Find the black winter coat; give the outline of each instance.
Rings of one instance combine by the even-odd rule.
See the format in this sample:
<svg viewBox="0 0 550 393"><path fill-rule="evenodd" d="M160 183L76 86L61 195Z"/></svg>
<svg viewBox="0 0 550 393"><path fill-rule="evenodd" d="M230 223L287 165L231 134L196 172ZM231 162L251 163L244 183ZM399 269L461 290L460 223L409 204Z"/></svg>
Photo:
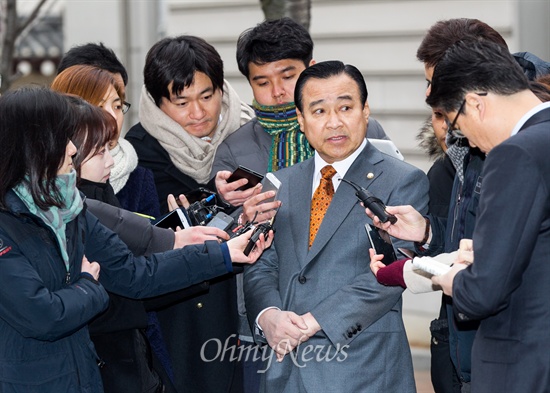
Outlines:
<svg viewBox="0 0 550 393"><path fill-rule="evenodd" d="M238 385L241 372L236 361L230 359L230 356L224 356L222 360L207 361L215 358L218 349L217 342L230 347L237 344L238 322L236 291L236 281L234 275L230 274L191 288L199 292L184 300L157 312L162 332L169 354L175 379L174 384L177 392L188 392L191 386L194 391L204 393L220 393L227 392ZM172 163L166 150L138 123L129 130L125 137L133 146L137 153L140 165L153 171L162 212L167 210L166 196L171 193L175 195L184 194L201 186L195 180L179 171ZM215 191L212 180L206 187Z"/></svg>
<svg viewBox="0 0 550 393"><path fill-rule="evenodd" d="M154 393L162 390L162 384L158 375L152 367L149 345L145 335L145 330L148 324L147 314L142 301L128 298L109 292L109 307L90 322L89 327L90 336L98 355L102 362L101 375L105 393ZM102 201L116 207L121 207L110 183L99 183L84 179L80 179L78 183L78 189L89 198ZM139 237L139 231L134 228L129 231ZM137 253L133 250L134 255L143 255L143 253ZM137 214L129 213L140 218ZM161 251L172 249L168 248Z"/></svg>
<svg viewBox="0 0 550 393"><path fill-rule="evenodd" d="M1 393L20 392L103 392L95 351L89 337L87 322L107 306L107 295L105 289L118 294L136 298L159 295L226 273L228 269L221 246L216 241L154 255L150 258L134 257L123 242L112 232L100 224L96 218L85 210L66 226L69 272L65 268L54 233L37 217L31 214L19 198L11 191L7 196L8 211L0 212L0 335L0 389ZM80 275L83 254L91 261L101 261L100 284Z"/></svg>

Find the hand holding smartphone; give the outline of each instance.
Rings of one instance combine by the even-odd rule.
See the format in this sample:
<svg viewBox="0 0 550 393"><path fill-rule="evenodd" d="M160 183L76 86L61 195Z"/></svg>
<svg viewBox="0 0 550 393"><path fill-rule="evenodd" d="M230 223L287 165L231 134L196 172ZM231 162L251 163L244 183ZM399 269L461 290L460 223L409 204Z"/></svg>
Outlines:
<svg viewBox="0 0 550 393"><path fill-rule="evenodd" d="M261 202L261 204L272 202L277 200L278 193L281 183L273 173L268 172L262 181L262 188L261 192L264 193L270 191L275 191L275 195L271 198L269 198Z"/></svg>
<svg viewBox="0 0 550 393"><path fill-rule="evenodd" d="M187 215L185 209L177 208L170 212L165 215L154 222L154 225L164 228L169 228L175 231L178 226L182 229L190 228L191 226Z"/></svg>
<svg viewBox="0 0 550 393"><path fill-rule="evenodd" d="M278 197L278 191L281 185L281 183L273 173L267 173L262 182L262 188L260 193L246 200L243 205L243 223L248 221L258 223L264 222L270 220L275 215L280 204L276 202ZM265 194L271 191L276 195L270 196Z"/></svg>
<svg viewBox="0 0 550 393"><path fill-rule="evenodd" d="M243 191L247 189L251 188L255 186L263 180L264 176L252 170L242 166L239 166L230 176L227 180L227 184L244 178L248 179L248 183L236 189L235 191Z"/></svg>
<svg viewBox="0 0 550 393"><path fill-rule="evenodd" d="M366 224L365 227L371 246L375 251L376 254L383 254L385 258L381 259L383 264L388 265L397 260L395 252L389 234L385 231L374 226L370 224Z"/></svg>

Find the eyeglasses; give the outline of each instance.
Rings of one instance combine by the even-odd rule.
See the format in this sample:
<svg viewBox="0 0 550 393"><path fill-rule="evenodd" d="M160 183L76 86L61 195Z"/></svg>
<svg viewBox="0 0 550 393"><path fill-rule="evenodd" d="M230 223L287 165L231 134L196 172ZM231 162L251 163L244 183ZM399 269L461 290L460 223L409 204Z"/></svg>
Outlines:
<svg viewBox="0 0 550 393"><path fill-rule="evenodd" d="M447 118L446 120L446 124L448 128L448 133L450 133L454 136L458 138L460 138L464 137L464 134L458 128L454 128L456 127L457 120L459 116L464 108L466 102L466 98L464 98L457 112L457 114L454 119L450 124ZM476 93L477 95L482 96L487 96L488 92L483 92L479 93Z"/></svg>
<svg viewBox="0 0 550 393"><path fill-rule="evenodd" d="M122 105L122 113L125 114L126 114L131 107L131 104L125 101L124 101Z"/></svg>

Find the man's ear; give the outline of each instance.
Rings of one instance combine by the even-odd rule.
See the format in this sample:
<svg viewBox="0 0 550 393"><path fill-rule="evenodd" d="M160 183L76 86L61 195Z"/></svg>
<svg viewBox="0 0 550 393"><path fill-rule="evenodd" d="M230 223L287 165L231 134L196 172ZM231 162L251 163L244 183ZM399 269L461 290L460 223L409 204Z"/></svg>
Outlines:
<svg viewBox="0 0 550 393"><path fill-rule="evenodd" d="M368 121L370 114L370 109L369 105L367 100L363 108L363 115L366 122L368 123Z"/></svg>
<svg viewBox="0 0 550 393"><path fill-rule="evenodd" d="M304 120L303 116L301 112L298 108L296 108L297 120L299 124L301 133L302 132L304 132L303 126Z"/></svg>
<svg viewBox="0 0 550 393"><path fill-rule="evenodd" d="M313 65L317 63L316 62L315 59L311 59L309 63L308 67Z"/></svg>
<svg viewBox="0 0 550 393"><path fill-rule="evenodd" d="M465 97L467 110L470 111L469 115L473 116L479 121L483 120L486 110L486 104L482 97L477 94L473 93L468 93Z"/></svg>

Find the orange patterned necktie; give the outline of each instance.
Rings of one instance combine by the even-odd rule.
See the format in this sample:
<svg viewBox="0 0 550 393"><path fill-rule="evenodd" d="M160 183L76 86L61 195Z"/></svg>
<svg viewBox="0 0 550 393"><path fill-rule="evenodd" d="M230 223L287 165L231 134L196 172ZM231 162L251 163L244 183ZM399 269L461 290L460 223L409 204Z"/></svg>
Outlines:
<svg viewBox="0 0 550 393"><path fill-rule="evenodd" d="M315 191L311 203L310 221L309 244L309 248L311 248L316 235L334 194L334 189L332 181L332 177L336 174L336 170L331 165L327 165L321 169L322 178L319 185Z"/></svg>

